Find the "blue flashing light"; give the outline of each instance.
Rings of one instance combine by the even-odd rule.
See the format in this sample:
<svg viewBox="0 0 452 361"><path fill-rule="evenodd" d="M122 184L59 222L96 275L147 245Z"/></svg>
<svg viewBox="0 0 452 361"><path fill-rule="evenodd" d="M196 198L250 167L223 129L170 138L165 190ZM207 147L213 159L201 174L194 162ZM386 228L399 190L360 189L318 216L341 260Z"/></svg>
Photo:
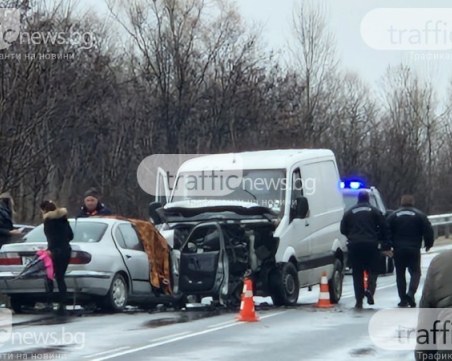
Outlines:
<svg viewBox="0 0 452 361"><path fill-rule="evenodd" d="M362 183L357 181L351 181L349 187L352 189L356 190L362 188Z"/></svg>
<svg viewBox="0 0 452 361"><path fill-rule="evenodd" d="M363 181L355 179L346 179L340 182L340 189L346 189L357 190L361 189L366 188L366 184Z"/></svg>

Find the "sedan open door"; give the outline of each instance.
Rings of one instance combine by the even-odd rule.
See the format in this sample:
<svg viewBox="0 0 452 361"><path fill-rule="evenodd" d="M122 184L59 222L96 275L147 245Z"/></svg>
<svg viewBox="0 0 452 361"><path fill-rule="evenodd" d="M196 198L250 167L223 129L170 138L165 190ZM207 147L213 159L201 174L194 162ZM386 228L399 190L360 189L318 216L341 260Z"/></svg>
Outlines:
<svg viewBox="0 0 452 361"><path fill-rule="evenodd" d="M187 295L193 295L218 296L221 301L222 296L227 296L228 292L228 262L225 247L224 237L220 226L216 223L206 223L198 225L194 228L181 249L179 285L179 290Z"/></svg>

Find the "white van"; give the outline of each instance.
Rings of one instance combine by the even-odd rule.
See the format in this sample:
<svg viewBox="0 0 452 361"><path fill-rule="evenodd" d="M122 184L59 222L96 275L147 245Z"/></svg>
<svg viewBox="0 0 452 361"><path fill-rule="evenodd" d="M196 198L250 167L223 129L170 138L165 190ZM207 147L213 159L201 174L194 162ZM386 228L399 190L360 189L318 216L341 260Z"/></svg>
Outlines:
<svg viewBox="0 0 452 361"><path fill-rule="evenodd" d="M225 304L236 304L240 299L243 277L250 276L254 279L255 294L262 296L271 296L275 305L292 305L297 303L300 287L308 287L319 283L323 272L327 274L329 281L331 301L338 302L341 296L346 249L345 240L339 231L344 205L339 186L340 180L335 158L331 150L317 149L259 151L203 156L186 161L179 169L171 195L166 194L168 202L162 196L150 206L150 215L162 232L180 251L180 264L175 273L175 279L180 291L188 295L211 296ZM157 182L161 187L165 172L161 172L161 179Z"/></svg>

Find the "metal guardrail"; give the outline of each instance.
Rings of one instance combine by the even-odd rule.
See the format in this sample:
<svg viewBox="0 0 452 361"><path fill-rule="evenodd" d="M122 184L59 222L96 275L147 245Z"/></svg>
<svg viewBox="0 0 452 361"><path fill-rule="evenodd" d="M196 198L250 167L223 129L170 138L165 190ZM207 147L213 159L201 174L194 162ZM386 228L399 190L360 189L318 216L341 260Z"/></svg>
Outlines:
<svg viewBox="0 0 452 361"><path fill-rule="evenodd" d="M443 235L447 238L449 238L452 224L452 214L443 214L439 215L432 215L427 217L430 221L434 230L434 233L435 239Z"/></svg>

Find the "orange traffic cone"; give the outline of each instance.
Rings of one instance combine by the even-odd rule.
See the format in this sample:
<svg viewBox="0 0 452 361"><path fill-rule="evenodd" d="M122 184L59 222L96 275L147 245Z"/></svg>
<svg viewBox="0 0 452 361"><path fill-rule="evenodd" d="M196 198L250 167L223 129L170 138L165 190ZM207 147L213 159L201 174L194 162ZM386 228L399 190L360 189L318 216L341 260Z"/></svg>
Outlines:
<svg viewBox="0 0 452 361"><path fill-rule="evenodd" d="M245 278L240 309L240 313L238 317L239 321L249 322L253 322L260 321L255 311L253 296L253 289L252 280L249 278Z"/></svg>
<svg viewBox="0 0 452 361"><path fill-rule="evenodd" d="M321 278L320 289L319 301L316 305L317 308L328 308L333 307L333 305L330 301L330 297L329 290L328 281L326 272L324 272Z"/></svg>

